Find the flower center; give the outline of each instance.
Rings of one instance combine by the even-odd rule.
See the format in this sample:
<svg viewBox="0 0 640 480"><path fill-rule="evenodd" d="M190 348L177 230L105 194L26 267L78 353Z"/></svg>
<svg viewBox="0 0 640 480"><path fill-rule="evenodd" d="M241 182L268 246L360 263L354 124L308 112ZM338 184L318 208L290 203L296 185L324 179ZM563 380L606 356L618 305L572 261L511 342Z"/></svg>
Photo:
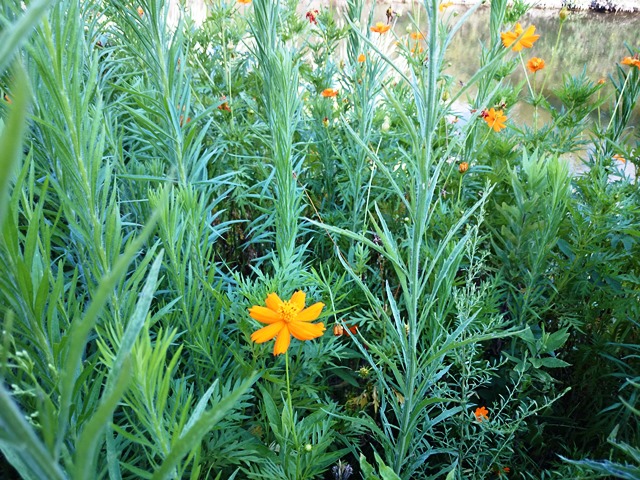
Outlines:
<svg viewBox="0 0 640 480"><path fill-rule="evenodd" d="M283 321L287 323L293 321L299 312L299 308L296 305L289 301L284 301L281 307L279 312Z"/></svg>

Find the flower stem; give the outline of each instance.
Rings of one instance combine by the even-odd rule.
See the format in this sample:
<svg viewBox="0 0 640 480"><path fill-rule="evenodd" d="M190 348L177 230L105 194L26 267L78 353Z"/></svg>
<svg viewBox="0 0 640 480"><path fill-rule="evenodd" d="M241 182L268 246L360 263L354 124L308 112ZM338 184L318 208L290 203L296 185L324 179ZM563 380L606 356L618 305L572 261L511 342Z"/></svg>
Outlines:
<svg viewBox="0 0 640 480"><path fill-rule="evenodd" d="M293 435L295 449L299 448L298 447L297 434L295 426L294 415L292 404L290 384L289 364L289 360L288 349L285 353L285 367L286 377L287 399L287 406L289 411L290 421L290 425Z"/></svg>

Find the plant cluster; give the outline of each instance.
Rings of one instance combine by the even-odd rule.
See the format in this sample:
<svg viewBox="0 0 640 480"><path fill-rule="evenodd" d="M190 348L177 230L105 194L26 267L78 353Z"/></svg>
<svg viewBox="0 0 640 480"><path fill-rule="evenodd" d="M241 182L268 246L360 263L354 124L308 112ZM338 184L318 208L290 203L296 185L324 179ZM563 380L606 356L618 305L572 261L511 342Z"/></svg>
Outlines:
<svg viewBox="0 0 640 480"><path fill-rule="evenodd" d="M629 48L608 80L568 75L550 96L544 86L560 52L547 59L535 56L536 28L521 21L527 5L499 0L458 13L452 3L425 0L411 9L409 32L396 29L398 14L390 7L381 19L360 0L348 0L342 14L324 7L302 12L294 0L213 0L201 25L163 0L5 1L0 14L0 214L0 476L53 480L98 478L335 479L639 478L640 472L639 428L640 198L636 174L640 161L640 136L631 124L640 94L640 52ZM464 85L446 71L445 52L461 26L479 8L490 8L489 39L483 46L479 71ZM533 118L517 122L512 109L523 102L533 106ZM580 176L571 173L566 156L578 156L586 168ZM558 40L570 16L561 10ZM524 82L512 81L513 70L523 69Z"/></svg>

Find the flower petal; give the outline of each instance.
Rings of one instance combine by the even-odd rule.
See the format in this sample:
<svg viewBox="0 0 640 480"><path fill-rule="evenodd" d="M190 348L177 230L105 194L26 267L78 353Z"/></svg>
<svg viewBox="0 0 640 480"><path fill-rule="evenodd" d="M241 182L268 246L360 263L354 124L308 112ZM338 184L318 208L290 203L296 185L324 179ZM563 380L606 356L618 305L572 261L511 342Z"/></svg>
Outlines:
<svg viewBox="0 0 640 480"><path fill-rule="evenodd" d="M298 311L302 311L304 309L306 296L305 292L301 291L296 291L292 296L290 300L290 302L298 308Z"/></svg>
<svg viewBox="0 0 640 480"><path fill-rule="evenodd" d="M303 310L297 314L295 321L302 322L310 322L316 320L319 316L321 312L325 305L324 303L318 302Z"/></svg>
<svg viewBox="0 0 640 480"><path fill-rule="evenodd" d="M257 343L263 343L274 338L277 335L284 329L286 329L286 326L284 322L277 322L269 325L258 330L251 335L251 340Z"/></svg>
<svg viewBox="0 0 640 480"><path fill-rule="evenodd" d="M291 340L289 331L286 324L285 324L278 334L274 347L274 355L278 355L286 352L290 344L290 340Z"/></svg>
<svg viewBox="0 0 640 480"><path fill-rule="evenodd" d="M280 309L283 304L283 302L276 293L270 293L267 297L265 302L267 307L268 308L274 312L279 313Z"/></svg>
<svg viewBox="0 0 640 480"><path fill-rule="evenodd" d="M280 315L268 308L260 306L254 306L249 309L249 314L253 319L257 320L262 323L268 324L272 324L282 320Z"/></svg>
<svg viewBox="0 0 640 480"><path fill-rule="evenodd" d="M290 332L296 339L304 341L313 339L321 336L325 330L324 324L322 323L313 324L304 322L297 321L293 321L288 324L288 328Z"/></svg>

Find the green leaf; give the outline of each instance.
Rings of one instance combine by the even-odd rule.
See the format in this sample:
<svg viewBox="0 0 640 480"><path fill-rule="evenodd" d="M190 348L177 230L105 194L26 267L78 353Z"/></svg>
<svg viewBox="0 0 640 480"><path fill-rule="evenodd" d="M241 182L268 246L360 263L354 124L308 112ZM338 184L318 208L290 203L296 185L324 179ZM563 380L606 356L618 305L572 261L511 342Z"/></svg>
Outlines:
<svg viewBox="0 0 640 480"><path fill-rule="evenodd" d="M540 360L540 364L545 367L550 368L563 368L569 366L570 366L570 364L564 361L554 357L546 357L541 359Z"/></svg>
<svg viewBox="0 0 640 480"><path fill-rule="evenodd" d="M366 460L365 456L361 452L360 457L360 466L362 474L364 480L380 480L380 478L376 475L372 465Z"/></svg>
<svg viewBox="0 0 640 480"><path fill-rule="evenodd" d="M545 342L544 347L544 351L548 353L554 352L558 349L563 346L568 339L570 335L568 332L568 328L564 328L549 335Z"/></svg>
<svg viewBox="0 0 640 480"><path fill-rule="evenodd" d="M386 465L377 453L378 452L374 452L374 455L379 467L379 473L381 474L382 480L402 480L390 467Z"/></svg>
<svg viewBox="0 0 640 480"><path fill-rule="evenodd" d="M0 74L2 74L11 60L13 56L30 35L31 31L46 11L50 3L50 0L38 0L30 3L29 8L19 20L4 31L0 36Z"/></svg>
<svg viewBox="0 0 640 480"><path fill-rule="evenodd" d="M2 225L5 212L8 202L8 196L9 180L15 167L22 155L22 141L25 129L28 104L29 90L27 78L23 68L20 66L15 69L12 105L12 109L5 124L0 136L0 225Z"/></svg>
<svg viewBox="0 0 640 480"><path fill-rule="evenodd" d="M174 470L182 458L190 453L194 447L198 446L202 438L206 434L236 406L242 396L253 386L259 375L254 373L232 392L211 408L209 411L200 413L199 417L195 420L191 418L188 422L191 426L189 429L185 429L172 447L170 451L162 463L154 473L152 479L155 480L170 478L174 475Z"/></svg>
<svg viewBox="0 0 640 480"><path fill-rule="evenodd" d="M9 462L20 471L22 478L44 480L64 480L66 476L37 435L32 426L28 424L23 415L2 384L0 382L0 433L0 447Z"/></svg>

